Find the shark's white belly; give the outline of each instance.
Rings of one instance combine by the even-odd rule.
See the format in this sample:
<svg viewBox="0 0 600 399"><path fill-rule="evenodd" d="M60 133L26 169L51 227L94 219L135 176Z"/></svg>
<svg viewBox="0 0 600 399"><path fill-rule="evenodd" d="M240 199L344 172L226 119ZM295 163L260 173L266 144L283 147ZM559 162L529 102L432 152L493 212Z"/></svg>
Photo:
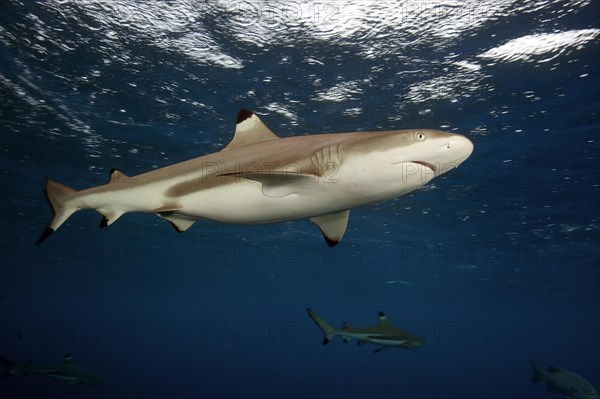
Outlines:
<svg viewBox="0 0 600 399"><path fill-rule="evenodd" d="M401 340L401 339L397 340L383 339L370 339L369 341L375 345L390 346L396 347L397 346L403 346L406 342L405 340Z"/></svg>
<svg viewBox="0 0 600 399"><path fill-rule="evenodd" d="M337 195L331 190L314 190L310 192L291 192L286 195L276 197L264 195L261 183L251 181L244 181L187 195L179 198L178 203L182 208L176 213L199 219L209 219L225 223L242 224L253 224L274 223L289 220L302 219L335 212L346 208L336 200Z"/></svg>
<svg viewBox="0 0 600 399"><path fill-rule="evenodd" d="M199 191L177 198L177 202L182 208L175 213L198 219L209 219L225 223L240 224L262 224L309 218L333 213L400 196L412 191L424 183L422 181L406 182L382 188L376 181L361 181L357 179L345 178L334 182L316 181L305 184L299 183L269 188L256 181L240 179L234 184L228 184Z"/></svg>

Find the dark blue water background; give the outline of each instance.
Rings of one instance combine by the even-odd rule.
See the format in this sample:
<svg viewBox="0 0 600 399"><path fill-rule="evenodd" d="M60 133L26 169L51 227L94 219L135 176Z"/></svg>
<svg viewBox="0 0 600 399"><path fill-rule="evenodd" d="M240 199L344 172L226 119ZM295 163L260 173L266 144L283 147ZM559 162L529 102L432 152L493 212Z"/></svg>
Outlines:
<svg viewBox="0 0 600 399"><path fill-rule="evenodd" d="M57 362L66 353L107 380L103 386L67 386L56 380L18 374L0 381L0 397L123 398L560 398L531 382L530 358L574 371L600 387L600 300L599 3L594 1L390 2L353 1L312 3L161 1L60 1L28 2L8 0L0 13L0 150L1 174L0 354L17 362ZM52 215L42 192L47 177L78 189L105 183L112 167L133 175L219 150L231 139L237 110L251 108L281 137L312 133L426 127L466 134L475 144L474 154L460 168L397 200L352 210L347 233L340 245L330 250L308 220L265 226L233 226L201 221L183 235L153 215L127 214L108 229L98 230L100 216L91 210L76 214L41 247L33 244ZM337 327L344 321L357 325L374 325L378 310L386 311L391 322L423 336L428 344L416 350L391 350L373 355L372 348L336 340L326 348L305 309L308 305Z"/></svg>

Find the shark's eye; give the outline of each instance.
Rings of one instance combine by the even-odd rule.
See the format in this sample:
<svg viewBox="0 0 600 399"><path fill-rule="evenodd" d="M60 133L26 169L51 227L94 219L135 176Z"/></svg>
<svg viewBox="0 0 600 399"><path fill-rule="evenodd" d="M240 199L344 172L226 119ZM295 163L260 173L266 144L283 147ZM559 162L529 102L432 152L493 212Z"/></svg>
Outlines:
<svg viewBox="0 0 600 399"><path fill-rule="evenodd" d="M594 389L590 388L588 388L587 391L588 396L592 396L596 394L595 393Z"/></svg>
<svg viewBox="0 0 600 399"><path fill-rule="evenodd" d="M424 141L426 138L426 134L423 132L416 132L415 135L415 140L419 142Z"/></svg>

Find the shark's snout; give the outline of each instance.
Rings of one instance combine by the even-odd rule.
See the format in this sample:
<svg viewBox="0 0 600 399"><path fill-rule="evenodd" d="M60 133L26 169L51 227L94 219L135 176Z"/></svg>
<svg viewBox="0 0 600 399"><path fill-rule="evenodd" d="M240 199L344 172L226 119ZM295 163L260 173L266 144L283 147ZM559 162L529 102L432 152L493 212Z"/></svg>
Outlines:
<svg viewBox="0 0 600 399"><path fill-rule="evenodd" d="M455 162L458 164L462 163L465 160L472 154L474 147L473 143L465 136L458 135L454 135L448 139L446 146L447 149L452 152L455 156Z"/></svg>

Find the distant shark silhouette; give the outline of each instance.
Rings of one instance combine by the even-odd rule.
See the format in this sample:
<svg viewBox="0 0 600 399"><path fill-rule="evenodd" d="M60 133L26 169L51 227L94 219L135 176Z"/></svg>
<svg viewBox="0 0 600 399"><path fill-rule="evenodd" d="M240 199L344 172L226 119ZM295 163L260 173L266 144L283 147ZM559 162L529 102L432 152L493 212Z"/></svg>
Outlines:
<svg viewBox="0 0 600 399"><path fill-rule="evenodd" d="M535 383L546 380L548 391L561 394L568 398L575 399L600 399L600 394L588 381L576 374L567 370L551 366L545 371L540 367L534 359L532 359L533 375L531 381Z"/></svg>
<svg viewBox="0 0 600 399"><path fill-rule="evenodd" d="M66 354L62 362L52 364L17 364L5 358L0 357L0 362L6 369L4 376L6 378L19 372L28 373L32 373L48 377L65 381L68 385L83 384L87 384L94 385L103 384L105 381L95 374L83 368L75 363L71 355Z"/></svg>
<svg viewBox="0 0 600 399"><path fill-rule="evenodd" d="M319 227L328 245L336 245L345 233L350 209L356 207L405 195L440 175L456 167L470 156L474 145L464 136L429 129L309 135L279 138L252 112L242 109L238 115L235 134L231 142L221 151L131 177L113 168L108 184L78 191L48 179L46 187L46 197L54 212L54 217L36 243L42 243L75 212L82 209L95 209L104 216L99 227L109 226L126 212L144 212L153 213L168 221L180 232L187 231L198 219L207 219L226 223L248 225L274 223L308 218Z"/></svg>
<svg viewBox="0 0 600 399"><path fill-rule="evenodd" d="M389 348L396 348L415 349L420 346L424 345L424 340L420 337L402 329L394 327L390 324L386 316L383 312L379 311L379 321L375 326L369 327L353 327L344 322L342 327L338 329L334 328L321 318L311 309L307 308L309 317L313 319L319 328L324 333L323 345L327 344L337 335L341 336L345 343L355 338L359 345L369 343L382 346L373 352L376 353Z"/></svg>

